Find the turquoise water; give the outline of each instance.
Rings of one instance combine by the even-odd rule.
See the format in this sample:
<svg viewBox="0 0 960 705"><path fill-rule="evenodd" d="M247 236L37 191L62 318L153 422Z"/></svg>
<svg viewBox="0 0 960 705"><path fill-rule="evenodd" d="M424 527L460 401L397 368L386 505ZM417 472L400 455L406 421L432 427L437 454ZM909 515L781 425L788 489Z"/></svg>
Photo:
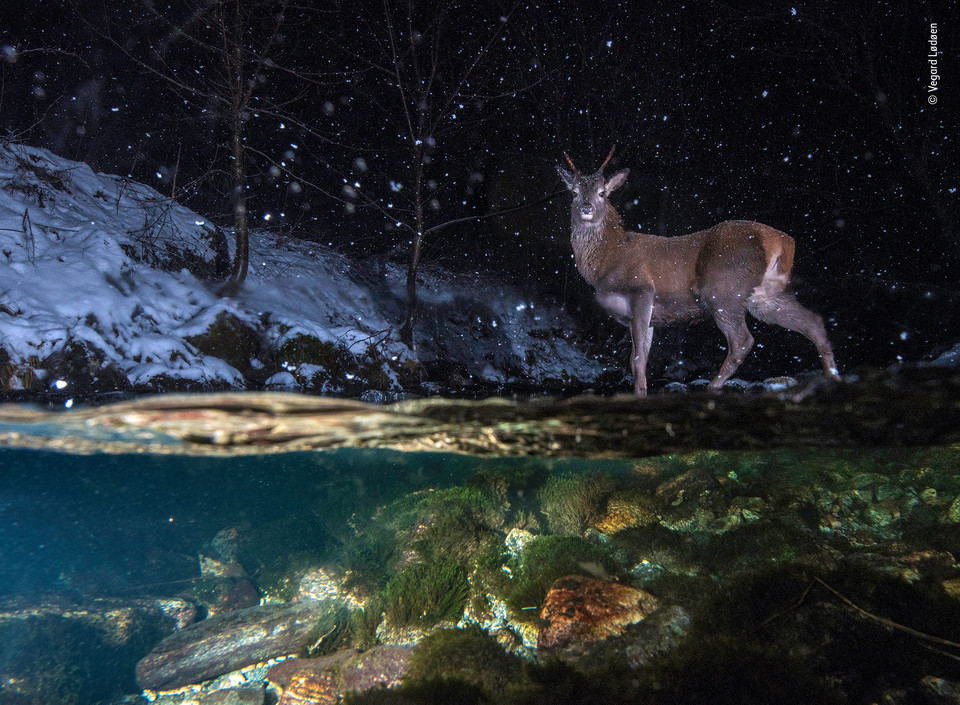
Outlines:
<svg viewBox="0 0 960 705"><path fill-rule="evenodd" d="M960 677L960 492L960 449L953 447L902 449L771 450L754 452L701 451L631 460L505 458L361 449L207 457L152 452L79 454L41 449L0 448L0 703L142 703L135 668L173 628L170 622L145 617L157 601L176 600L194 610L187 621L256 604L303 600L304 579L322 567L341 591L352 615L329 629L337 637L300 654L313 657L414 636L421 660L407 683L387 694L354 696L352 702L874 702L928 702ZM629 631L578 656L537 654L540 609L552 581L569 573L649 591L675 618L651 646L649 632ZM509 541L525 531L536 548L519 554ZM92 616L128 610L134 615L128 624ZM493 634L489 613L512 609ZM457 656L457 648L496 655L482 660ZM109 431L109 440L137 441L134 432Z"/></svg>
<svg viewBox="0 0 960 705"><path fill-rule="evenodd" d="M273 555L308 550L323 558L331 550L354 514L364 515L409 493L453 486L488 468L522 467L532 461L512 459L476 459L461 455L353 449L322 452L303 452L222 458L158 455L74 455L60 452L0 449L0 465L4 479L0 497L0 595L38 595L57 590L79 595L131 594L142 589L159 595L168 581L193 579L197 574L197 553L221 530L241 523L260 550ZM539 465L546 472L625 468L625 462L572 460L547 460Z"/></svg>

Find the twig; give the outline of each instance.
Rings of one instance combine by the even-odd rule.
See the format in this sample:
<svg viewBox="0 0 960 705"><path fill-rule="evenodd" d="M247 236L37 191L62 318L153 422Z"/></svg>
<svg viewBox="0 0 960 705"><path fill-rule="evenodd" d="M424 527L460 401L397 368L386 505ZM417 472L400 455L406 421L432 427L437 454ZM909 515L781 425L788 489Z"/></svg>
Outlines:
<svg viewBox="0 0 960 705"><path fill-rule="evenodd" d="M928 634L897 623L888 619L874 614L860 607L818 577L812 579L821 585L862 616L869 619L877 622L889 628L905 632L924 640L953 648L960 649L960 643L955 642Z"/></svg>
<svg viewBox="0 0 960 705"><path fill-rule="evenodd" d="M760 626L764 626L770 622L775 620L796 609L803 603L813 586L813 582L809 582L798 600L788 608L772 615L760 622Z"/></svg>

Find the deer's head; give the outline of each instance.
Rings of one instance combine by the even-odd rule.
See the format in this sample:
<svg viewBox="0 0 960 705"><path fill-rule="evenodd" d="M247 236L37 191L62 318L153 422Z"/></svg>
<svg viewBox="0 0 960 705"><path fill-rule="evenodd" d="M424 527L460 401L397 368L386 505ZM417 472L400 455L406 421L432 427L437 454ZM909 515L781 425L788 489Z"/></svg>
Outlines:
<svg viewBox="0 0 960 705"><path fill-rule="evenodd" d="M611 206L607 200L607 196L622 185L629 173L629 169L624 169L607 178L603 176L603 171L613 155L613 148L599 169L591 174L583 174L579 172L568 155L564 154L571 168L571 172L558 165L557 170L573 197L572 208L573 220L587 224L598 224L602 222Z"/></svg>

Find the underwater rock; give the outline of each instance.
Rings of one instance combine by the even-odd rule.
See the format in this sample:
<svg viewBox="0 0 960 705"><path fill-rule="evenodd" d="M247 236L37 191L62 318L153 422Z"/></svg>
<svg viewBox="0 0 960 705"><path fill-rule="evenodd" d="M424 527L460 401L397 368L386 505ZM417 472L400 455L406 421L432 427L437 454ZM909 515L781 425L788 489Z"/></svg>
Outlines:
<svg viewBox="0 0 960 705"><path fill-rule="evenodd" d="M194 581L194 591L199 602L206 608L208 616L210 617L241 609L253 607L260 604L260 596L256 589L247 578L200 578Z"/></svg>
<svg viewBox="0 0 960 705"><path fill-rule="evenodd" d="M231 526L219 531L211 541L211 546L222 561L228 564L237 564L241 539L240 532L236 527Z"/></svg>
<svg viewBox="0 0 960 705"><path fill-rule="evenodd" d="M952 501L942 519L943 523L952 524L956 524L960 523L960 496Z"/></svg>
<svg viewBox="0 0 960 705"><path fill-rule="evenodd" d="M279 705L321 704L338 702L340 697L349 692L361 692L380 687L391 687L399 683L409 671L413 649L405 646L380 645L363 652L349 649L315 659L289 659L272 667L267 674L267 680L282 690Z"/></svg>
<svg viewBox="0 0 960 705"><path fill-rule="evenodd" d="M658 600L650 593L617 583L574 575L561 578L554 582L546 597L540 617L547 622L538 633L538 649L543 653L561 653L567 656L578 656L597 642L621 633L626 626L639 622L657 609Z"/></svg>
<svg viewBox="0 0 960 705"><path fill-rule="evenodd" d="M648 508L642 505L633 498L626 498L613 496L607 503L606 510L600 519L596 521L594 525L597 530L606 535L612 535L624 529L648 525L658 522L657 516Z"/></svg>
<svg viewBox="0 0 960 705"><path fill-rule="evenodd" d="M226 578L243 578L247 577L246 573L242 566L236 562L227 562L219 561L210 557L200 554L199 557L199 567L201 576L205 577Z"/></svg>
<svg viewBox="0 0 960 705"><path fill-rule="evenodd" d="M321 622L327 609L326 603L309 602L253 607L216 616L190 626L166 638L138 663L136 669L137 680L143 688L151 690L171 689L206 680L257 662L305 650L315 639L315 627Z"/></svg>
<svg viewBox="0 0 960 705"><path fill-rule="evenodd" d="M514 527L508 533L505 539L505 552L512 557L519 558L522 554L524 547L536 537L532 532Z"/></svg>
<svg viewBox="0 0 960 705"><path fill-rule="evenodd" d="M843 563L853 567L857 573L865 576L870 575L891 577L913 582L927 576L943 576L952 574L955 570L956 560L950 552L938 549L922 549L902 543L897 542L874 546L868 551L852 552L844 556Z"/></svg>
<svg viewBox="0 0 960 705"><path fill-rule="evenodd" d="M637 624L626 627L623 634L609 638L595 651L591 653L581 662L585 667L614 659L619 663L624 663L631 669L636 670L649 665L655 658L674 650L689 633L691 625L691 615L680 606L667 606L659 609Z"/></svg>
<svg viewBox="0 0 960 705"><path fill-rule="evenodd" d="M196 699L197 705L263 705L266 698L266 693L263 685L251 685L224 689L202 694Z"/></svg>
<svg viewBox="0 0 960 705"><path fill-rule="evenodd" d="M440 629L455 628L455 621L445 620L426 626L419 624L393 624L390 619L385 619L376 627L376 637L379 643L409 647L415 646L427 636Z"/></svg>
<svg viewBox="0 0 960 705"><path fill-rule="evenodd" d="M123 599L111 598L91 599L78 603L61 598L53 598L37 601L17 598L0 602L0 643L4 644L4 656L0 660L0 702L7 704L93 702L110 700L136 688L133 672L137 659L145 653L148 645L195 618L195 610L190 603L177 599Z"/></svg>
<svg viewBox="0 0 960 705"><path fill-rule="evenodd" d="M361 692L377 687L391 687L399 683L409 670L413 651L410 647L390 645L379 645L359 654L346 662L339 672L344 692L356 691Z"/></svg>
<svg viewBox="0 0 960 705"><path fill-rule="evenodd" d="M717 478L702 468L694 468L662 484L655 490L655 497L659 504L660 523L670 530L707 532L711 523L718 517L726 515L729 503L726 493Z"/></svg>
<svg viewBox="0 0 960 705"><path fill-rule="evenodd" d="M339 701L339 692L333 677L330 673L305 673L294 675L284 690L278 705L333 705Z"/></svg>
<svg viewBox="0 0 960 705"><path fill-rule="evenodd" d="M338 577L333 571L319 567L310 570L300 579L296 600L329 600L342 603L351 609L362 609L366 602L355 590L348 590L344 588L344 581L342 577Z"/></svg>
<svg viewBox="0 0 960 705"><path fill-rule="evenodd" d="M461 629L470 626L475 626L492 636L506 652L530 658L536 653L538 631L537 626L529 622L520 621L510 609L504 599L488 593L483 601L468 601L463 616L457 626Z"/></svg>
<svg viewBox="0 0 960 705"><path fill-rule="evenodd" d="M241 565L235 561L225 562L200 554L199 563L201 577L194 581L194 592L200 602L207 610L209 616L213 616L234 610L252 607L260 604L260 596ZM221 531L217 536L219 537L225 532Z"/></svg>
<svg viewBox="0 0 960 705"><path fill-rule="evenodd" d="M314 674L329 672L339 669L345 661L360 653L357 649L348 648L334 653L314 658L306 658L294 657L286 659L270 667L266 675L266 681L282 689L286 688L297 675Z"/></svg>
<svg viewBox="0 0 960 705"><path fill-rule="evenodd" d="M74 621L101 633L110 645L126 645L135 634L133 628L143 628L143 623L149 621L165 632L183 629L195 621L197 614L196 607L188 601L178 598L145 598L133 599L103 598L89 599L79 603L57 598L35 602L20 598L0 601L0 624L8 625L32 618L39 618L48 616Z"/></svg>
<svg viewBox="0 0 960 705"><path fill-rule="evenodd" d="M960 682L948 680L939 677L927 676L921 679L920 686L921 691L930 703L946 705L960 702Z"/></svg>
<svg viewBox="0 0 960 705"><path fill-rule="evenodd" d="M952 598L960 600L960 578L952 578L954 579L943 580L941 584L946 594Z"/></svg>

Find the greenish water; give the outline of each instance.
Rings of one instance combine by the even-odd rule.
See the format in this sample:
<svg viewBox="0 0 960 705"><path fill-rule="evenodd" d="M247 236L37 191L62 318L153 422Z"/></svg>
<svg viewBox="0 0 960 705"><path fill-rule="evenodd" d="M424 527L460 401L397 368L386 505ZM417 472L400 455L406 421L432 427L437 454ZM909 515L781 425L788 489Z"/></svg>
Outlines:
<svg viewBox="0 0 960 705"><path fill-rule="evenodd" d="M351 530L350 517L370 518L378 508L409 494L450 487L486 471L536 467L537 472L584 472L591 468L619 472L631 466L625 461L478 459L452 454L365 450L290 453L222 458L158 455L75 455L58 452L0 449L0 468L4 478L0 496L0 594L9 596L64 591L80 594L108 595L145 586L154 593L163 594L163 582L196 577L197 555L221 529L243 525L251 560L256 564L282 561L282 554L308 551L326 559Z"/></svg>
<svg viewBox="0 0 960 705"><path fill-rule="evenodd" d="M539 609L553 579L574 572L644 589L690 617L687 631L645 660L634 657L636 643L621 641L575 662L540 658L517 640L507 651L480 631L459 630L469 647L441 633L425 640L418 672L390 696L354 696L352 702L870 702L936 703L934 691L960 679L960 565L960 451L955 446L911 449L701 451L635 460L477 458L453 454L354 449L214 457L146 453L81 455L43 450L0 449L0 684L0 703L135 702L139 689L132 669L165 633L151 626L120 643L63 616L97 600L129 601L177 597L206 610L224 598L224 582L201 575L200 556L239 565L257 600L285 602L296 596L303 576L319 566L338 576L343 590L364 598L368 608L351 616L329 648L368 647L391 638L383 624L429 633L436 623L456 624L466 610L481 613L499 600L514 612L514 633L539 626ZM512 529L530 533L534 542L519 556L505 542ZM458 648L497 655L451 670Z"/></svg>

